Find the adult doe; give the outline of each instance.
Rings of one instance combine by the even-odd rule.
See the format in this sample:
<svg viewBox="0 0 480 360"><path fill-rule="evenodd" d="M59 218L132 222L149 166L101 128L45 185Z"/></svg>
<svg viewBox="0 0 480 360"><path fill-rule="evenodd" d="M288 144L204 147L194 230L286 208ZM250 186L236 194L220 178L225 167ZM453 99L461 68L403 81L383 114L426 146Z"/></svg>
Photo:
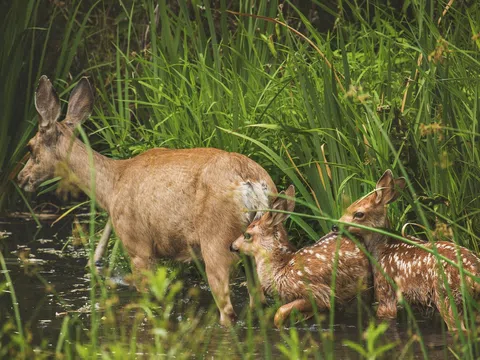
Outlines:
<svg viewBox="0 0 480 360"><path fill-rule="evenodd" d="M332 275L336 270L335 287L335 301L339 304L345 304L356 297L361 292L367 288L371 274L369 260L352 241L346 237L339 238L339 234L331 233L326 235L315 244L296 251L288 242L288 236L283 224L290 214L283 212L267 212L259 219L252 222L248 227L244 234L232 243L231 250L240 252L254 257L258 276L263 290L271 295L277 294L283 302L288 302L278 309L274 318L275 325L279 327L291 313L295 309L307 317L311 316L313 309L312 301L314 301L319 311L330 309L330 303L332 291ZM295 205L293 198L296 193L292 185L284 192L288 199L278 198L273 202L273 210L292 212Z"/></svg>
<svg viewBox="0 0 480 360"><path fill-rule="evenodd" d="M462 280L458 267L451 264L428 251L394 238L379 233L354 226L357 224L374 228L389 228L389 223L387 219L387 205L395 200L399 196L398 189L405 188L405 178L394 179L391 171L387 170L377 182L375 190L369 195L355 202L349 206L339 221L352 224L345 227L347 231L362 238L368 251L372 254L378 265L373 267L375 295L378 302L377 316L381 318L396 318L398 295L401 294L407 302L425 305L435 304L450 331L457 329L452 303L456 308L461 328L466 329L462 320L462 297L461 285L463 280L467 291L478 298L480 291L480 285L466 274ZM421 242L421 246L433 251L435 247L439 255L462 267L466 271L476 276L480 276L480 259L467 249L453 243L444 241L436 242ZM397 292L379 268L399 287Z"/></svg>
<svg viewBox="0 0 480 360"><path fill-rule="evenodd" d="M71 93L65 120L58 122L61 112L60 101L51 83L46 76L41 76L35 96L35 104L39 117L38 133L28 142L30 158L18 176L19 184L27 191L34 191L41 182L53 177L59 165L64 164L81 189L91 196L109 213L114 229L130 256L135 273L151 268L156 258L165 257L186 261L197 255L203 257L209 284L220 312L220 323L227 324L236 318L230 299L229 290L229 270L238 257L229 251L230 245L245 229L250 222L262 214L257 210L269 208L268 194L276 194L276 187L265 170L255 162L240 154L209 148L174 150L157 148L149 150L133 158L125 160L110 159L90 149L75 137L74 129L88 118L93 108L93 93L87 78L82 78ZM90 150L94 161L88 160ZM94 171L94 187L91 183Z"/></svg>

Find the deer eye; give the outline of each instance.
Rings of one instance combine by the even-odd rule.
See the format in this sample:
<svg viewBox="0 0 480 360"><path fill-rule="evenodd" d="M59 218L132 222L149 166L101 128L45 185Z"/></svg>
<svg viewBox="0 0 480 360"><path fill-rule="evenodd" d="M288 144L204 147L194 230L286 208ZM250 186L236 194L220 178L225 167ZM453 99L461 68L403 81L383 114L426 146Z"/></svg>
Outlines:
<svg viewBox="0 0 480 360"><path fill-rule="evenodd" d="M362 219L365 215L365 213L363 212L355 212L353 217L355 218L353 219Z"/></svg>
<svg viewBox="0 0 480 360"><path fill-rule="evenodd" d="M244 237L245 241L251 241L252 237L251 238L251 234L247 233L244 233Z"/></svg>

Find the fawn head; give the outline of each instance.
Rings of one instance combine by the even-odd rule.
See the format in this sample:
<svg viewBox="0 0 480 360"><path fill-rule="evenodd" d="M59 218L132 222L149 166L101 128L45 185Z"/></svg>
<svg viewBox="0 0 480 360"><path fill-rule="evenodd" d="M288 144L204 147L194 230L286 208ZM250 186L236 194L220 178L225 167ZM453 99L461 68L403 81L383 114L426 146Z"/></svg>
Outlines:
<svg viewBox="0 0 480 360"><path fill-rule="evenodd" d="M93 110L93 93L89 83L85 77L81 79L71 93L68 105L67 115L62 122L58 122L61 112L60 100L53 86L48 78L44 74L40 79L35 95L35 106L39 117L39 125L38 130L34 137L29 141L27 145L30 155L29 159L19 174L18 179L19 185L26 191L31 192L35 191L39 184L48 179L53 177L57 163L60 160L57 147L60 137L72 132L75 127L87 119Z"/></svg>
<svg viewBox="0 0 480 360"><path fill-rule="evenodd" d="M377 228L383 228L388 227L387 212L387 205L397 199L399 194L398 189L404 189L406 184L405 177L394 179L391 170L386 170L377 183L374 191L368 195L356 201L348 207L339 221ZM350 233L361 236L366 240L372 234L370 231L353 226L345 227ZM332 230L334 231L338 230L338 226L334 226Z"/></svg>
<svg viewBox="0 0 480 360"><path fill-rule="evenodd" d="M286 213L276 212L267 212L259 219L251 223L247 228L244 234L235 240L230 247L231 251L243 253L247 255L254 256L266 252L272 251L280 246L285 250L291 250L285 245L287 242L287 233L282 223L290 216ZM292 212L295 206L295 202L293 199L295 195L295 188L291 184L286 191L279 193L288 197L288 199L277 197L272 206L273 210Z"/></svg>

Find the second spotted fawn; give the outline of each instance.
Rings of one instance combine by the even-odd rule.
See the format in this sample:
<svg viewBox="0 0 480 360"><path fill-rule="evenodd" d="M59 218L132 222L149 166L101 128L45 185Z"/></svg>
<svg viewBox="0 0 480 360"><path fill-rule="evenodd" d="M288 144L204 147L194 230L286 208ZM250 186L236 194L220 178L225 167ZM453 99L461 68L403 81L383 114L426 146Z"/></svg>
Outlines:
<svg viewBox="0 0 480 360"><path fill-rule="evenodd" d="M312 315L314 300L319 311L331 308L330 303L332 279L336 260L335 298L337 303L343 304L355 298L359 292L365 289L371 276L370 266L367 258L351 240L345 237L338 239L335 233L328 234L312 246L305 247L297 251L289 245L287 233L283 225L289 214L282 212L267 212L259 219L250 224L244 234L234 241L231 246L232 251L243 253L254 257L258 276L263 290L270 295L277 294L283 302L288 303L279 308L274 319L275 324L278 328L290 314L295 309L307 317ZM273 210L293 212L295 204L293 198L295 194L294 186L290 186L286 191L287 199L277 198L273 204ZM335 254L338 247L338 262Z"/></svg>
<svg viewBox="0 0 480 360"><path fill-rule="evenodd" d="M426 250L382 234L352 225L346 225L346 230L351 233L362 238L366 248L377 262L378 266L373 266L375 296L378 302L377 316L381 318L396 318L398 297L400 294L407 302L425 305L435 305L450 330L457 330L454 310L450 304L454 303L458 314L462 315L462 303L461 278L459 269ZM379 180L373 192L350 205L339 221L345 223L357 224L374 228L389 228L387 217L387 205L395 200L398 196L398 189L405 188L405 178L394 179L391 171L387 170ZM476 276L480 276L480 259L469 250L450 242L439 241L434 243L430 242L421 243L425 248L433 250L435 245L438 254L458 265L458 258L464 270ZM480 285L470 276L464 275L465 289L478 299L480 293ZM397 292L379 268L399 287ZM462 317L458 316L460 327L465 329ZM446 282L450 290L447 290Z"/></svg>

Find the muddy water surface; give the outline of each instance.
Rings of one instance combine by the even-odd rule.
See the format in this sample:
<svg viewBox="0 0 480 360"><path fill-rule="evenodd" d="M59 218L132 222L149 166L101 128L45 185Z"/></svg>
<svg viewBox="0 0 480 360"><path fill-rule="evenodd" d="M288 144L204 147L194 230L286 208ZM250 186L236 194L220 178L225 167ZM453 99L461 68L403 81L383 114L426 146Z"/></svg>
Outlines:
<svg viewBox="0 0 480 360"><path fill-rule="evenodd" d="M74 247L67 240L71 234L72 224L64 221L52 227L48 223L39 229L33 221L5 219L0 219L0 232L7 233L1 241L2 249L18 300L22 323L28 324L33 336L33 343L38 344L45 340L50 348L55 348L65 314L78 312L88 328L90 297L90 280L86 269L87 253L83 247ZM444 334L441 318L437 314L427 317L419 311L417 317L420 330L427 346L428 357L432 359L443 359L451 356L447 348L451 343L451 336ZM344 340L362 342L362 332L359 328L358 316L339 313L335 319L335 339L333 345L334 358L353 359L359 358L357 354L344 345ZM185 288L195 288L199 295L195 299L196 304L188 304L196 306L200 315L213 306L213 300L206 284L199 276L184 276L180 273ZM216 357L216 352L236 354L238 349L232 341L230 332L215 325L204 324L209 327L213 326L217 327L214 338L210 340L207 351L208 356ZM412 339L412 333L407 323L405 314L400 314L399 321L386 332L383 341L396 341L404 345ZM233 287L232 301L238 313L248 306L248 296L245 288L239 285L243 279L237 279ZM139 294L127 286L121 285L120 276L114 279L119 284L116 289L121 306L138 299ZM299 338L317 335L328 331L311 321L299 329ZM11 299L8 293L4 292L0 297L0 319L13 314ZM282 334L272 327L268 332L267 336L272 343L285 345L286 341ZM248 333L244 322L240 321L237 329L238 341L242 342ZM423 358L420 347L414 343L407 358ZM173 311L173 321L182 321L182 305ZM252 350L261 358L263 354L263 340ZM282 356L276 345L272 346L275 357ZM56 290L58 297L52 294L50 286ZM253 333L257 332L261 340L260 329L254 329ZM44 278L42 282L36 274ZM364 329L367 321L363 321ZM132 321L127 318L125 322Z"/></svg>

